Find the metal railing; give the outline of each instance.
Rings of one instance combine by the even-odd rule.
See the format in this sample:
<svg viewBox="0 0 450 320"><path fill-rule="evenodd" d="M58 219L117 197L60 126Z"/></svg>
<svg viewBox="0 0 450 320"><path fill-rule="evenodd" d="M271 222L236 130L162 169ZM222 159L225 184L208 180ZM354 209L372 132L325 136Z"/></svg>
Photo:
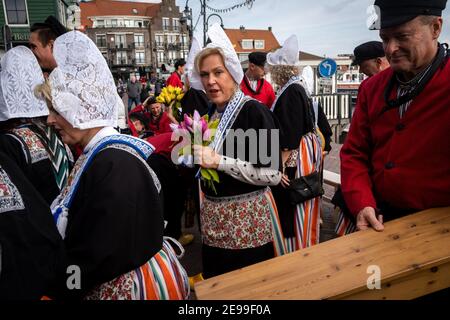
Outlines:
<svg viewBox="0 0 450 320"><path fill-rule="evenodd" d="M328 95L318 95L312 96L314 101L319 101L321 105L328 120L335 120L350 119L352 114L353 105L352 104L352 99L351 95L347 94L330 94Z"/></svg>

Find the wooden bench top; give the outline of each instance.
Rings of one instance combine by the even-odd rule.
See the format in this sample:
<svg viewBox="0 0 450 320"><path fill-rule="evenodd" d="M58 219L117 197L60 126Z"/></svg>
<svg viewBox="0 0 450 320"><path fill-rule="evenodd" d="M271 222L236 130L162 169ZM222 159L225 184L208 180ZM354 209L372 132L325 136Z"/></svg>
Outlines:
<svg viewBox="0 0 450 320"><path fill-rule="evenodd" d="M209 279L196 284L195 289L197 298L215 300L220 299L245 300L262 299L266 300L279 299L409 299L421 296L450 286L450 207L425 211L386 223L384 232L377 232L372 229L355 233L280 257ZM372 274L367 272L369 266L379 266L381 273L381 290L368 290L367 281Z"/></svg>

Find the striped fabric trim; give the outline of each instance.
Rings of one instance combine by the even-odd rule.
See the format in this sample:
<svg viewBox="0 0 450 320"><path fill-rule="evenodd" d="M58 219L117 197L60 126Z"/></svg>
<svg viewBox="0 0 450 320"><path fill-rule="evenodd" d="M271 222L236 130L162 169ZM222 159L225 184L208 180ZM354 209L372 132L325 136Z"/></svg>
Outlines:
<svg viewBox="0 0 450 320"><path fill-rule="evenodd" d="M135 275L134 279L133 300L180 300L187 299L190 293L189 280L186 272L178 260L177 256L168 242L164 240L163 246L162 250L153 257L145 264L134 271Z"/></svg>
<svg viewBox="0 0 450 320"><path fill-rule="evenodd" d="M355 224L348 218L347 218L340 208L336 208L338 216L338 220L335 228L335 232L338 236L342 236L350 234L356 231L357 229Z"/></svg>
<svg viewBox="0 0 450 320"><path fill-rule="evenodd" d="M69 176L69 159L66 148L54 131L52 127L49 126L45 128L45 132L48 142L48 150L51 156L52 167L54 172L56 182L60 191L63 189L66 183Z"/></svg>
<svg viewBox="0 0 450 320"><path fill-rule="evenodd" d="M288 252L283 240L284 238L282 231L280 219L278 213L277 207L273 196L271 191L269 191L264 194L270 205L270 215L272 226L273 241L275 256L280 256L285 254Z"/></svg>
<svg viewBox="0 0 450 320"><path fill-rule="evenodd" d="M295 211L295 238L286 238L284 239L287 252L293 252L297 250L309 247L319 243L320 219L321 198L319 197L304 202L297 205ZM310 174L315 171L320 171L322 166L323 156L319 137L313 133L309 133L301 138L299 149L299 156L297 162L297 169L296 178ZM313 159L317 160L314 163Z"/></svg>

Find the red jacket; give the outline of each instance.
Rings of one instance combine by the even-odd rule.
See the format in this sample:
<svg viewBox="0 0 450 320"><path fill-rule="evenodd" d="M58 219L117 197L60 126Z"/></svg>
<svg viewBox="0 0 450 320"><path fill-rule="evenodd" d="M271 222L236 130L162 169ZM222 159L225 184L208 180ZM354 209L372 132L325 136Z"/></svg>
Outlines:
<svg viewBox="0 0 450 320"><path fill-rule="evenodd" d="M393 75L393 70L390 68L367 80L360 90L354 115L352 121L350 131L341 150L341 178L343 195L350 211L355 215L365 207L377 208L376 202L384 202L395 208L419 210L436 207L450 206L450 80L450 60L444 67L440 68L425 88L413 101L402 119L400 119L398 107L381 114L384 105L384 92L388 82ZM391 100L397 97L397 87L391 91Z"/></svg>
<svg viewBox="0 0 450 320"><path fill-rule="evenodd" d="M172 123L166 112L163 112L161 116L158 120L154 120L153 118L150 118L149 125L149 129L156 135L169 132L172 132L172 128L171 130L170 125Z"/></svg>
<svg viewBox="0 0 450 320"><path fill-rule="evenodd" d="M166 86L170 86L169 85L174 87L178 87L182 89L183 89L183 85L184 86L180 76L177 72L173 72L169 78L168 78L166 82Z"/></svg>
<svg viewBox="0 0 450 320"><path fill-rule="evenodd" d="M259 101L263 104L270 108L275 100L275 94L273 89L270 83L263 79L259 80L258 85L255 92L251 87L246 76L245 75L240 87L244 94L253 98Z"/></svg>

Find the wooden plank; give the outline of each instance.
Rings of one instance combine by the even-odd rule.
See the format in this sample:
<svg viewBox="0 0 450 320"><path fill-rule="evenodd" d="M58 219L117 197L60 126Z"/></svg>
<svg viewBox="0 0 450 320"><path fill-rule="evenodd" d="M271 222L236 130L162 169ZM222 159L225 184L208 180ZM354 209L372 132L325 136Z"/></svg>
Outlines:
<svg viewBox="0 0 450 320"><path fill-rule="evenodd" d="M341 182L341 179L339 174L327 170L323 170L323 175L324 183L331 186L336 187L340 186Z"/></svg>
<svg viewBox="0 0 450 320"><path fill-rule="evenodd" d="M413 298L450 286L450 272L440 272L433 276L427 271L435 267L443 271L448 270L450 258L450 208L432 209L386 223L384 231L379 233L372 230L359 232L323 243L294 253L273 259L200 282L195 287L197 299L321 299L346 298ZM367 280L370 275L367 271L369 266L378 266L381 271L381 283L387 287L389 282L392 288L385 292L395 292L395 294L381 292L367 293ZM426 289L410 290L430 281L435 281L436 285L425 285Z"/></svg>

